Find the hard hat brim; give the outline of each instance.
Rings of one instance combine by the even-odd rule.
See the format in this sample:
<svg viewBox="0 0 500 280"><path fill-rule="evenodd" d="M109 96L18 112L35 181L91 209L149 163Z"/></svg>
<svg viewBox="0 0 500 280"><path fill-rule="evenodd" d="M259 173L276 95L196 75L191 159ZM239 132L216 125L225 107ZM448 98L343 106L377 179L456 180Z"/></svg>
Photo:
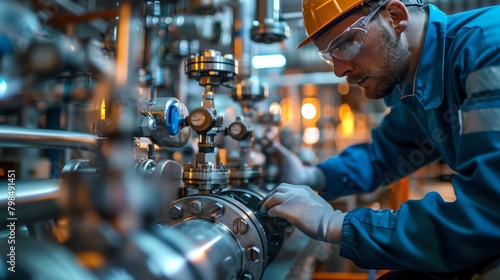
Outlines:
<svg viewBox="0 0 500 280"><path fill-rule="evenodd" d="M296 48L298 49L311 42L313 38L313 36L309 36L299 44Z"/></svg>
<svg viewBox="0 0 500 280"><path fill-rule="evenodd" d="M309 43L315 38L322 34L331 27L358 11L360 7L364 5L364 0L356 0L358 1L354 1L350 7L347 7L346 12L342 13L339 17L334 17L330 20L324 24L314 32L312 33L295 48L300 48Z"/></svg>

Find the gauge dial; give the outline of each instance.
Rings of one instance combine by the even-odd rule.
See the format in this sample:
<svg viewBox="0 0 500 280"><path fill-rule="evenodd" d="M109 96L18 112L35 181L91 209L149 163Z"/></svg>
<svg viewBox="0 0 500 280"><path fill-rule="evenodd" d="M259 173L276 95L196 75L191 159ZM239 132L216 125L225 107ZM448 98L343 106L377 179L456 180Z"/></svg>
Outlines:
<svg viewBox="0 0 500 280"><path fill-rule="evenodd" d="M199 127L203 126L203 125L207 120L206 115L201 112L197 111L199 112L194 112L190 117L191 124L194 126Z"/></svg>
<svg viewBox="0 0 500 280"><path fill-rule="evenodd" d="M213 123L215 119L214 115L207 109L205 108L197 108L189 115L188 120L189 125L196 131L201 132L205 132L209 130L213 127Z"/></svg>
<svg viewBox="0 0 500 280"><path fill-rule="evenodd" d="M230 133L233 135L238 135L242 133L244 129L240 123L236 123L230 126Z"/></svg>
<svg viewBox="0 0 500 280"><path fill-rule="evenodd" d="M243 123L239 121L237 121L233 123L228 127L228 133L233 139L237 140L241 140L245 138L249 135L249 131L247 126Z"/></svg>

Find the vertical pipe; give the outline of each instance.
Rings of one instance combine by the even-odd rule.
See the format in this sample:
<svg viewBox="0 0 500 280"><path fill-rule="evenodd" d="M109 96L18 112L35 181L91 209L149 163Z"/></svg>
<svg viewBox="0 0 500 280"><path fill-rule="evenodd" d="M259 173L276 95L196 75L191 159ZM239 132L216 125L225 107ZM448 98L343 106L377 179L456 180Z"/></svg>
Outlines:
<svg viewBox="0 0 500 280"><path fill-rule="evenodd" d="M280 9L280 0L258 0L257 6L258 16L258 21L262 23L263 22L267 19L272 19L276 21L279 21Z"/></svg>
<svg viewBox="0 0 500 280"><path fill-rule="evenodd" d="M255 55L254 47L250 36L251 34L252 23L255 17L255 0L240 0L235 4L233 15L233 53L234 59L238 61L238 70L237 79L240 81L250 77L252 73L251 60L252 56Z"/></svg>

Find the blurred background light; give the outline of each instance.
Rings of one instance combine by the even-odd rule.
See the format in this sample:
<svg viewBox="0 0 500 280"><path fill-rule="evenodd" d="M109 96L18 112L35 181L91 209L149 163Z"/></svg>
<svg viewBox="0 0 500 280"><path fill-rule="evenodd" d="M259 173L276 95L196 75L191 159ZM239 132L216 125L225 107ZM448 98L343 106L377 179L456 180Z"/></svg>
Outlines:
<svg viewBox="0 0 500 280"><path fill-rule="evenodd" d="M285 66L287 61L286 60L285 56L281 54L270 54L268 55L262 55L254 56L252 59L252 65L255 69L276 68L283 67Z"/></svg>

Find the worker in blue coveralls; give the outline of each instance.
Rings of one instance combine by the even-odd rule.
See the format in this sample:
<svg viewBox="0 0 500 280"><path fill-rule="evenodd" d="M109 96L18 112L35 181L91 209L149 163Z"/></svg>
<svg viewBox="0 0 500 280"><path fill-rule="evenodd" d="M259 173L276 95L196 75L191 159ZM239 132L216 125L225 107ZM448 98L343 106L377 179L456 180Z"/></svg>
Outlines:
<svg viewBox="0 0 500 280"><path fill-rule="evenodd" d="M278 147L281 163L282 183L268 197L261 209L270 215L285 218L310 237L340 245L340 255L349 259L362 268L392 270L379 279L468 279L481 275L482 279L499 279L498 271L500 252L500 6L492 6L451 15L447 15L432 4L425 5L419 0L303 0L302 9L307 38L299 47L312 41L325 62L332 65L335 76L346 77L348 83L358 85L367 99L383 99L390 108L381 125L372 131L372 142L354 145L344 150L341 154L315 166L303 166L296 156L284 147ZM451 180L457 200L447 203L435 192L428 193L423 199L404 202L398 210L376 210L360 207L346 213L335 209L323 199L329 200L342 196L373 191L381 186L389 184L440 158L458 173Z"/></svg>

